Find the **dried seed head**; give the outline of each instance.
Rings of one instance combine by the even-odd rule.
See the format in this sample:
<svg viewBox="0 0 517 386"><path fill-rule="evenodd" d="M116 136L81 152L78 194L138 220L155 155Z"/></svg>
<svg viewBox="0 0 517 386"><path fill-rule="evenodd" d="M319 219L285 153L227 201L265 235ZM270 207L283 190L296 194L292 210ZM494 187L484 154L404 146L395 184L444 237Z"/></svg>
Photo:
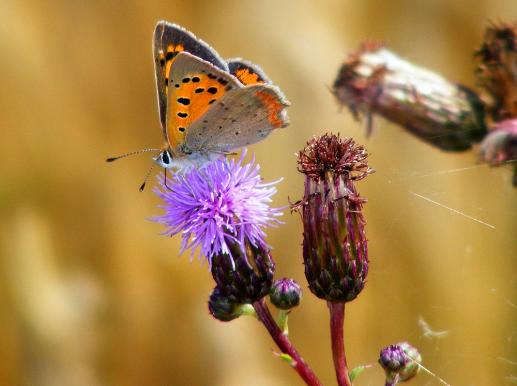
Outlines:
<svg viewBox="0 0 517 386"><path fill-rule="evenodd" d="M304 227L303 240L303 253L305 268L305 273L311 292L320 298L335 302L344 302L353 300L364 287L368 270L367 240L364 231L365 222L362 212L362 205L367 201L357 193L354 182L365 177L371 172L366 161L367 151L350 139L344 138L331 134L327 134L309 141L304 149L299 152L299 171L306 175L304 198L298 206L302 211L302 218Z"/></svg>
<svg viewBox="0 0 517 386"><path fill-rule="evenodd" d="M368 167L366 159L368 155L364 147L359 145L350 138L342 138L338 135L326 134L325 135L311 139L303 150L299 152L298 159L299 171L311 178L315 180L319 180L324 179L327 173L331 173L337 176L342 175L351 180L360 180L373 171Z"/></svg>
<svg viewBox="0 0 517 386"><path fill-rule="evenodd" d="M517 22L511 23L493 23L489 25L485 33L484 40L481 46L474 54L480 62L476 72L481 84L489 94L492 99L488 110L493 120L498 121L517 116Z"/></svg>

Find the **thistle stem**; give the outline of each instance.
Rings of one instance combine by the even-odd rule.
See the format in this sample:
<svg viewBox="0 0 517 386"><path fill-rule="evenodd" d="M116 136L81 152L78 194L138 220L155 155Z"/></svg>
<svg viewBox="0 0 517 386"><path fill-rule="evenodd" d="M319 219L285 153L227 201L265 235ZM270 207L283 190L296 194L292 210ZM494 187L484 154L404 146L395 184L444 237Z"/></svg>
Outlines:
<svg viewBox="0 0 517 386"><path fill-rule="evenodd" d="M337 380L339 386L351 386L352 384L349 377L345 352L343 328L345 313L345 302L331 302L327 302L330 313L330 320L331 340L334 364Z"/></svg>
<svg viewBox="0 0 517 386"><path fill-rule="evenodd" d="M308 386L322 386L321 383L313 372L297 351L286 334L284 334L275 321L269 309L262 298L253 304L259 320L263 323L272 338L282 353L288 354L292 359L291 365Z"/></svg>
<svg viewBox="0 0 517 386"><path fill-rule="evenodd" d="M399 383L399 379L400 379L398 375L396 375L396 376L389 380L387 379L385 383L385 386L397 386Z"/></svg>

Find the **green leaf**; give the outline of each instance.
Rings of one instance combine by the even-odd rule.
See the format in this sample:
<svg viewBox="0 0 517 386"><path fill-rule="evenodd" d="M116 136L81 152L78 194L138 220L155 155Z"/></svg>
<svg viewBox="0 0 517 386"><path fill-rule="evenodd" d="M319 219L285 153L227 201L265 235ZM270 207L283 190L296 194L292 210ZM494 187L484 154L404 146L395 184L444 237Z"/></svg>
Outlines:
<svg viewBox="0 0 517 386"><path fill-rule="evenodd" d="M288 354L284 353L279 353L281 354L277 354L280 359L286 362L291 366L294 366L295 364L295 362L292 357Z"/></svg>
<svg viewBox="0 0 517 386"><path fill-rule="evenodd" d="M349 371L349 376L351 381L353 382L357 377L359 375L368 367L370 367L371 366L364 365L360 365Z"/></svg>

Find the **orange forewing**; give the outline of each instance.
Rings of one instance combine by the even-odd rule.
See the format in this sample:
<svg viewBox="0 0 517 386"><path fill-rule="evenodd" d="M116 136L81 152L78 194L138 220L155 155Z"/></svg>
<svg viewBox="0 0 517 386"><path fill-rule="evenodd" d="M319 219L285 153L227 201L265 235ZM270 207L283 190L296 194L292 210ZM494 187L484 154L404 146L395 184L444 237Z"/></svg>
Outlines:
<svg viewBox="0 0 517 386"><path fill-rule="evenodd" d="M169 141L171 146L175 148L184 142L185 134L189 125L200 117L211 107L213 103L227 92L227 86L224 79L219 79L213 75L201 73L188 73L180 82L169 85L169 89L168 98L170 99L169 106L170 109L167 124Z"/></svg>
<svg viewBox="0 0 517 386"><path fill-rule="evenodd" d="M154 54L160 121L166 137L167 133L166 127L167 105L167 97L170 72L174 61L178 54L182 52L188 52L204 60L209 62L223 71L228 71L227 63L207 44L193 34L182 27L165 21L161 21L157 23L153 37L153 50Z"/></svg>

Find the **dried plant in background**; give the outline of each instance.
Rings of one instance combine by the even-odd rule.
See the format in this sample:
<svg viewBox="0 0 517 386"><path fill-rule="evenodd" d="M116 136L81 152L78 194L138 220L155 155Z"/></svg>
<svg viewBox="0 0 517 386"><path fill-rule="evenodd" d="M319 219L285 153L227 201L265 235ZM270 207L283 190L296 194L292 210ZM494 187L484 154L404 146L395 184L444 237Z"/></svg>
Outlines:
<svg viewBox="0 0 517 386"><path fill-rule="evenodd" d="M378 43L368 42L362 44L358 51L351 53L340 68L333 87L333 92L340 104L347 106L356 119L366 117L368 135L372 130L372 115L377 114L401 126L422 140L442 150L449 151L466 151L481 140L481 159L494 167L516 161L517 134L514 123L505 121L517 118L517 22L511 23L492 23L487 29L480 49L474 53L479 62L476 72L483 90L478 92L449 80L430 70L408 62ZM517 187L517 171L516 167L513 184Z"/></svg>

